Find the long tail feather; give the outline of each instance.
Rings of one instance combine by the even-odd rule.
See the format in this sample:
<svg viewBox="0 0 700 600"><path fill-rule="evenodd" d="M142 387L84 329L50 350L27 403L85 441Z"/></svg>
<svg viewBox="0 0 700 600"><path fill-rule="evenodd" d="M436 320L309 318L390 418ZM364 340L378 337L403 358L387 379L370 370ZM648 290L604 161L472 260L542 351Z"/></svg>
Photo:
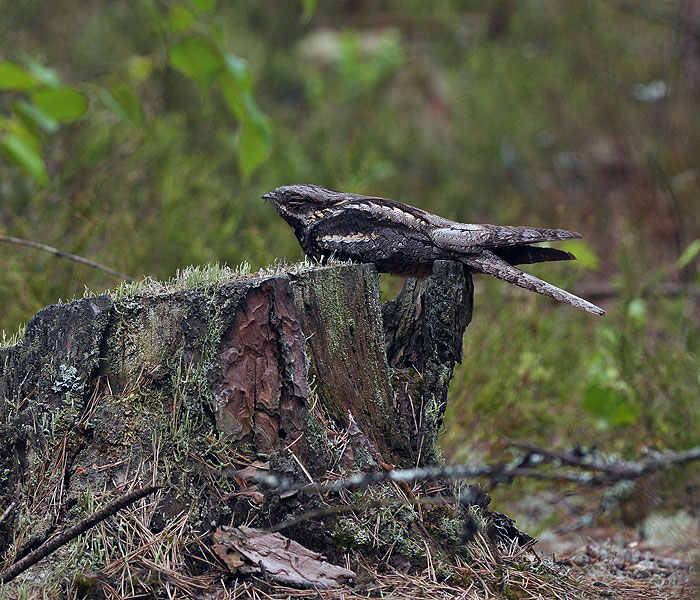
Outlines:
<svg viewBox="0 0 700 600"><path fill-rule="evenodd" d="M587 301L527 273L521 271L490 251L484 250L478 254L466 255L460 260L477 271L488 274L528 290L548 296L576 307L601 316L606 314L604 310Z"/></svg>
<svg viewBox="0 0 700 600"><path fill-rule="evenodd" d="M523 226L501 226L491 225L484 227L488 227L490 239L485 244L485 246L497 246L521 244L528 244L541 242L579 239L582 237L580 233L559 229L539 228L535 228Z"/></svg>
<svg viewBox="0 0 700 600"><path fill-rule="evenodd" d="M579 233L558 229L547 229L513 226L475 225L457 223L452 226L431 230L430 235L434 243L440 247L449 250L459 252L473 252L477 249L484 248L497 248L507 246L513 246L543 242L577 239L582 237Z"/></svg>

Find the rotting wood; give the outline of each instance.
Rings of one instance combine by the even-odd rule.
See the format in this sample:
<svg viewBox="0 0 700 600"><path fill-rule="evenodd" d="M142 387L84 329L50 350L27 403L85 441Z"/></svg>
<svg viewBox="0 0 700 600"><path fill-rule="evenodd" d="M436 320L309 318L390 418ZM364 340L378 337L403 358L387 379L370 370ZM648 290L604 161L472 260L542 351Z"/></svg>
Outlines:
<svg viewBox="0 0 700 600"><path fill-rule="evenodd" d="M455 263L436 263L434 277L424 281L409 280L398 300L383 312L376 270L370 265L335 265L232 277L191 288L145 285L120 298L104 295L48 307L31 319L23 339L16 346L0 348L0 506L18 500L18 508L0 529L0 548L12 560L31 551L29 543L82 518L79 500L94 491L153 482L164 486L151 523L157 529L187 509L193 529L202 533L215 525L253 521L265 526L320 506L317 494L294 494L284 497L245 493L245 483L219 475L220 468L242 468L263 459L272 471L304 481L323 478L328 470L365 471L389 464L403 467L431 463L454 361L461 359L461 337L471 315L471 278ZM328 522L289 530L289 535L318 551L328 543ZM21 515L35 515L32 531L11 532ZM411 301L422 310L410 312Z"/></svg>

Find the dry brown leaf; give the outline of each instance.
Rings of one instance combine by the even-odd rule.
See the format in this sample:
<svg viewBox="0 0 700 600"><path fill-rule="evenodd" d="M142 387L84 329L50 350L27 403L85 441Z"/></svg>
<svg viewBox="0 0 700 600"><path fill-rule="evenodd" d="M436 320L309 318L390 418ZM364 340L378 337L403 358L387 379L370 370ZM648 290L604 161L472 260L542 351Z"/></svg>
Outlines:
<svg viewBox="0 0 700 600"><path fill-rule="evenodd" d="M243 479L249 480L254 478L263 471L269 471L269 461L264 462L257 460L250 465L244 468L237 471L237 476Z"/></svg>
<svg viewBox="0 0 700 600"><path fill-rule="evenodd" d="M216 543L211 546L212 549L233 573L237 572L240 567L245 564L243 557L240 553L229 545L225 544L218 544Z"/></svg>
<svg viewBox="0 0 700 600"><path fill-rule="evenodd" d="M259 566L269 577L282 583L296 586L326 588L347 584L356 578L356 574L352 571L328 563L323 556L278 533L270 533L245 526L237 527L222 526L214 534L214 549L220 557L223 548L223 556L228 556L232 550L237 552L253 565Z"/></svg>
<svg viewBox="0 0 700 600"><path fill-rule="evenodd" d="M252 502L258 504L262 503L264 500L264 494L260 492L257 486L253 486L248 488L244 488L240 490L226 495L221 500L225 502L233 498L241 497L246 498Z"/></svg>

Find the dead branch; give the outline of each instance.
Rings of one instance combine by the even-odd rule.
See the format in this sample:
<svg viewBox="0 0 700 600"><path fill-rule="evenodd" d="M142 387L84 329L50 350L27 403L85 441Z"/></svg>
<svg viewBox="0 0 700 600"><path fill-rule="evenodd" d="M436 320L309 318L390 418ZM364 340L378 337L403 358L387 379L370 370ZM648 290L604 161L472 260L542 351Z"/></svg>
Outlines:
<svg viewBox="0 0 700 600"><path fill-rule="evenodd" d="M161 486L147 486L132 491L112 501L102 508L73 526L52 537L35 550L0 573L0 584L5 584L59 548L125 507L157 490Z"/></svg>
<svg viewBox="0 0 700 600"><path fill-rule="evenodd" d="M134 281L132 278L111 268L83 257L77 255L62 251L56 248L40 243L24 239L4 235L0 235L0 241L28 247L41 250L62 258L74 261L108 273L126 281L130 283Z"/></svg>
<svg viewBox="0 0 700 600"><path fill-rule="evenodd" d="M391 482L410 482L440 479L469 479L488 476L494 485L519 477L568 482L589 486L613 483L622 480L634 480L654 472L700 459L700 446L681 452L653 453L645 461L630 461L614 460L586 452L570 453L544 449L526 442L509 442L511 446L523 450L527 453L511 464L483 465L457 465L362 473L343 479L319 483L299 483L290 478L271 474L256 473L247 476L277 493L294 491L305 492L334 492L351 488L364 488L376 483ZM541 471L537 467L543 464L550 464L554 461L584 470L584 472L560 471ZM247 478L245 474L239 471L221 471L223 475Z"/></svg>
<svg viewBox="0 0 700 600"><path fill-rule="evenodd" d="M524 451L532 455L539 455L572 466L596 471L607 475L608 481L629 480L636 479L651 473L691 462L700 459L700 445L684 451L652 452L644 461L628 461L604 457L596 453L579 449L572 452L564 452L542 448L532 443L520 441L509 441L507 445Z"/></svg>
<svg viewBox="0 0 700 600"><path fill-rule="evenodd" d="M257 473L247 477L277 493L294 492L337 492L344 489L364 488L374 484L386 482L405 483L438 479L471 479L488 475L496 484L516 477L569 482L585 485L594 485L606 482L608 478L594 476L589 473L567 472L545 472L532 468L526 468L503 465L479 465L475 466L465 465L454 465L441 467L425 467L384 472L372 472L355 475L348 478L322 483L298 483L293 479L272 474L266 475ZM221 474L236 477L240 476L238 471L222 471Z"/></svg>

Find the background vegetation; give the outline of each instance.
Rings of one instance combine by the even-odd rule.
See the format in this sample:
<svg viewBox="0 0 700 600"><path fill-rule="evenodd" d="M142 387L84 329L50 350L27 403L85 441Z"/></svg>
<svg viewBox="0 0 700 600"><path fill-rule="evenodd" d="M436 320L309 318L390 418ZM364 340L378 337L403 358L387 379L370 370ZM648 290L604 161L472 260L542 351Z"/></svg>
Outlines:
<svg viewBox="0 0 700 600"><path fill-rule="evenodd" d="M698 274L700 167L700 9L697 1L647 0L484 0L289 2L190 0L0 2L0 234L36 240L98 261L133 276L170 277L179 267L216 261L260 267L278 258L299 259L302 254L290 230L259 196L283 183L314 182L334 188L395 198L461 221L565 227L583 232L587 242L570 245L582 260L572 265L549 265L531 270L569 288L600 293L610 316L602 320L479 276L475 316L465 338L465 358L453 384L444 444L447 454L459 458L498 451L505 438L524 438L550 445L595 444L609 452L637 453L644 448L681 448L700 443ZM26 248L0 245L0 328L10 333L44 305L113 286L118 282L103 273ZM686 471L672 475L655 500L683 506L696 504L696 477Z"/></svg>

